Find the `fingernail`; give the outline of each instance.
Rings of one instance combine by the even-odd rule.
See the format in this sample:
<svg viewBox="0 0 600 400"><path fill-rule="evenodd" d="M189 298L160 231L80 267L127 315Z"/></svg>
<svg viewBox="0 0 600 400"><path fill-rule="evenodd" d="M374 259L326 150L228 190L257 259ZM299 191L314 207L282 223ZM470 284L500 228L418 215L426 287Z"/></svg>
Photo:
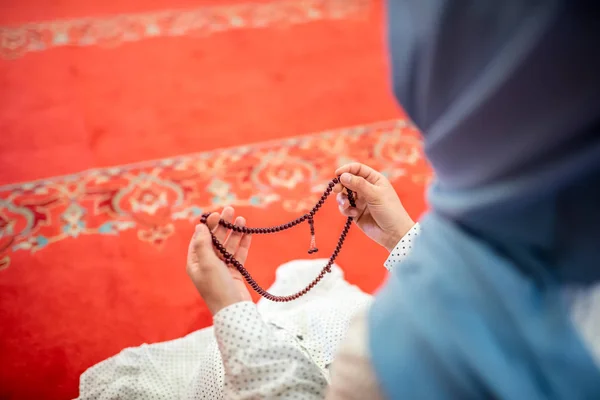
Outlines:
<svg viewBox="0 0 600 400"><path fill-rule="evenodd" d="M351 175L348 173L343 173L340 178L343 183L350 183L351 181Z"/></svg>

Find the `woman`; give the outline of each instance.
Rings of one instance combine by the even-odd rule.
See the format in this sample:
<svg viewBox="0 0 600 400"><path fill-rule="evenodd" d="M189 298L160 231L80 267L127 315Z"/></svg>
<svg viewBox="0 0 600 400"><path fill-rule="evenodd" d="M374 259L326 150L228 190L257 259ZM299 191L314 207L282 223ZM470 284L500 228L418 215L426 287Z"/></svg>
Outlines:
<svg viewBox="0 0 600 400"><path fill-rule="evenodd" d="M395 270L367 310L357 314L332 368L329 398L443 399L447 398L556 399L600 399L598 331L593 318L580 318L581 300L594 299L600 275L600 76L598 7L592 2L580 0L508 0L501 2L434 0L390 0L388 10L394 93L425 136L425 148L438 180L429 189L430 212L420 221L423 230L410 255ZM224 390L234 398L254 398L263 396L240 385L255 383L260 373L268 374L266 397L323 398L326 377L310 366L311 352L282 352L268 351L269 364L226 365ZM210 248L205 228L199 227L195 241L202 251L188 270L202 296L214 303L215 320L237 345L267 337L275 342L276 336L270 330L226 332L228 322L252 314L252 307L236 290L213 291L212 284L224 290L229 279ZM223 339L224 358L244 356L244 350L231 351ZM247 383L242 375L254 374ZM220 316L230 316L219 323Z"/></svg>
<svg viewBox="0 0 600 400"><path fill-rule="evenodd" d="M392 0L388 2L389 34L395 95L424 134L426 153L435 171L436 181L429 189L430 212L420 221L423 231L410 256L396 268L365 314L359 314L333 367L331 397L350 398L360 392L363 398L421 399L470 398L534 399L600 399L598 328L593 316L580 320L581 301L594 300L600 277L600 55L597 49L600 38L599 9L594 2L579 0L510 0L499 2L436 0ZM305 393L291 389L285 394Z"/></svg>
<svg viewBox="0 0 600 400"><path fill-rule="evenodd" d="M323 398L326 392L330 365L353 316L371 303L371 296L345 281L342 270L337 266L311 291L298 300L288 303L275 303L263 300L254 305L243 279L237 270L227 267L214 253L207 227L199 223L188 252L188 273L214 316L214 327L206 328L177 340L128 349L86 371L81 378L80 399L139 398L173 398L198 399L269 398L287 395L288 388L304 398ZM354 216L357 224L367 236L391 252L385 267L389 267L403 260L412 246L412 241L419 233L419 225L412 221L390 183L382 174L362 164L354 163L335 170L346 186L357 192L357 208L351 208L340 184L335 189L340 211L344 216ZM286 294L300 290L318 274L327 260L292 261L278 268L276 281L269 291L273 293ZM228 231L216 223L220 217L243 227L245 220L241 215L234 220L234 210L228 206L221 214L213 213L207 221L214 234L240 262L245 263L250 245L250 236Z"/></svg>

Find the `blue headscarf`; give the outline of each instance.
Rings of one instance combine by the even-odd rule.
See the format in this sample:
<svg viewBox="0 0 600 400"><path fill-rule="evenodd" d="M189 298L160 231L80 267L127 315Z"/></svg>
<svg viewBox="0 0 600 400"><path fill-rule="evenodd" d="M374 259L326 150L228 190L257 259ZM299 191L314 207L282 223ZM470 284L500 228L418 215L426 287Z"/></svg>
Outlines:
<svg viewBox="0 0 600 400"><path fill-rule="evenodd" d="M600 280L600 47L600 23L594 2L582 0L506 0L500 3L477 0L388 0L389 35L395 95L423 132L426 152L437 177L428 194L431 210L421 221L423 231L408 258L394 270L369 311L369 344L373 366L384 393L391 399L497 398L502 399L600 399L600 372L571 321L563 294L565 285L590 285Z"/></svg>

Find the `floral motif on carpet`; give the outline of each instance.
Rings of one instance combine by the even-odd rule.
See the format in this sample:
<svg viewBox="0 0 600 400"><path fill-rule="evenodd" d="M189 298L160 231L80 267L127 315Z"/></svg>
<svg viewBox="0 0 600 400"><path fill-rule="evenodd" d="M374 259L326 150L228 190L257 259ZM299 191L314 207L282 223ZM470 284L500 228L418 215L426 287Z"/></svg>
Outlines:
<svg viewBox="0 0 600 400"><path fill-rule="evenodd" d="M114 46L156 37L203 36L221 32L242 29L285 27L320 20L333 20L363 15L369 6L368 0L275 0L268 2L216 5L184 10L172 10L135 14L125 14L101 18L83 18L32 23L16 26L0 26L0 57L17 58L29 52L37 52L64 46Z"/></svg>
<svg viewBox="0 0 600 400"><path fill-rule="evenodd" d="M8 267L11 252L23 251L36 252L59 241L84 235L116 235L126 230L136 230L138 239L159 246L175 232L174 221L184 220L194 223L202 213L219 209L226 205L253 207L269 207L278 202L286 211L296 213L306 211L318 200L336 167L353 160L359 160L383 172L393 181L401 177L407 178L416 184L424 184L430 179L429 170L423 155L418 131L405 121L396 120L323 132L316 134L195 154L180 156L136 164L91 170L72 175L0 187L0 269Z"/></svg>

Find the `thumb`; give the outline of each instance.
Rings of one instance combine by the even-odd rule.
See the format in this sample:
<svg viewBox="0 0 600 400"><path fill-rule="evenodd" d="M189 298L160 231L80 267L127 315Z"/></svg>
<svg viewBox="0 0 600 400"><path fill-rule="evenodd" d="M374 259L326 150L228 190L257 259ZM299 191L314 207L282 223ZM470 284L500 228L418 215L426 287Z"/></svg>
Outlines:
<svg viewBox="0 0 600 400"><path fill-rule="evenodd" d="M376 199L376 195L375 186L362 177L350 174L351 173L343 173L340 178L341 183L347 188L357 193L361 196L368 202L372 201Z"/></svg>
<svg viewBox="0 0 600 400"><path fill-rule="evenodd" d="M205 224L201 223L196 226L196 230L192 242L192 250L195 263L202 269L214 265L214 263L220 261L215 252L212 245L212 238L208 228Z"/></svg>

